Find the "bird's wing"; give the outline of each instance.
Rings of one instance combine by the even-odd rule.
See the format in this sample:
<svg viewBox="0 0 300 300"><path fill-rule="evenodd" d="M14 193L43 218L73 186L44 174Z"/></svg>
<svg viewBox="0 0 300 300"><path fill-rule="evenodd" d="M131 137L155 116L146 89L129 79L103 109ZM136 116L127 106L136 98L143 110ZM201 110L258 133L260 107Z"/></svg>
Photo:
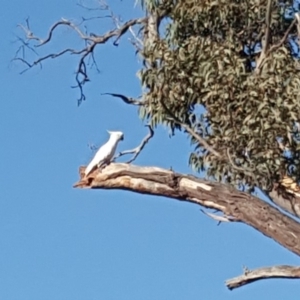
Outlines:
<svg viewBox="0 0 300 300"><path fill-rule="evenodd" d="M99 149L92 160L88 165L86 169L85 170L85 175L87 176L96 168L111 159L111 156L112 148L107 142L106 144L99 148Z"/></svg>
<svg viewBox="0 0 300 300"><path fill-rule="evenodd" d="M87 176L96 168L97 164L96 165L93 158L92 161L89 163L84 172L85 172L85 176Z"/></svg>

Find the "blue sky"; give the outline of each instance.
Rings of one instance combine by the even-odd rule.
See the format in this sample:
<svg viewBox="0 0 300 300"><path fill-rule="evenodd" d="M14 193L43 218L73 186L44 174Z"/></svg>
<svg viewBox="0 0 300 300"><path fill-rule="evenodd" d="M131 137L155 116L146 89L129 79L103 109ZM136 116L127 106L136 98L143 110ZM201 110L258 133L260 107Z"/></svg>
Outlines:
<svg viewBox="0 0 300 300"><path fill-rule="evenodd" d="M79 20L81 16L89 16L71 0L26 0L3 1L0 17L2 21L0 62L1 82L0 137L1 141L0 180L0 300L81 300L104 299L108 300L220 299L298 299L299 282L290 280L271 280L258 282L231 292L226 289L224 280L241 274L244 265L250 268L280 264L298 264L300 259L253 229L242 224L222 224L218 227L215 221L202 214L199 206L164 198L136 194L124 191L83 190L71 188L78 179L78 167L89 162L92 156L88 143L99 145L108 138L106 130L122 130L125 134L125 141L120 143L119 151L136 147L147 132L138 118L136 108L128 106L116 99L100 95L105 92L118 92L133 96L140 95L139 82L135 75L139 67L133 50L125 38L117 49L110 44L97 49L96 56L101 73L91 70L91 83L86 86L87 101L77 108L78 91L70 88L74 83L74 72L76 68L76 57L67 57L45 62L42 70L36 68L20 75L23 65L10 62L18 46L15 42L17 34L21 33L16 26L30 16L32 30L41 36L46 37L48 27L61 17ZM135 162L140 165L170 167L179 172L192 173L187 164L190 148L188 139L180 133L169 139L168 131L160 126L151 141ZM79 40L69 29L58 30L53 43L40 52L63 49L66 42L78 47ZM133 1L114 1L113 8L126 19L138 15L139 11L133 9ZM97 20L94 24L101 33L110 28L110 22Z"/></svg>

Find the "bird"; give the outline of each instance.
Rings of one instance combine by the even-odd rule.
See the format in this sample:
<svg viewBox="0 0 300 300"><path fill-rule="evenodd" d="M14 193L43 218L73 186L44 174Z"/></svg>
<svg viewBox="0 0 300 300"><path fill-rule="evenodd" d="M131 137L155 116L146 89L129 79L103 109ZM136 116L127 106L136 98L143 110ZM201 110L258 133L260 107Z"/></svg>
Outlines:
<svg viewBox="0 0 300 300"><path fill-rule="evenodd" d="M124 135L123 132L119 131L107 131L110 135L109 139L105 144L100 147L95 155L91 161L86 168L84 174L85 172L85 177L86 177L97 168L101 168L101 169L110 163L114 156L117 145L119 141L124 139Z"/></svg>

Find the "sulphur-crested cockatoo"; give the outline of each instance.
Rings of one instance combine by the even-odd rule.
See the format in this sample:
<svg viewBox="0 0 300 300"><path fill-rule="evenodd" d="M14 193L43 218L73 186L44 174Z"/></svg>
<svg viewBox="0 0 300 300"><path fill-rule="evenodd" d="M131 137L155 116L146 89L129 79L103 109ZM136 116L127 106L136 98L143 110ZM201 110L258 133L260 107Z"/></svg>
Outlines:
<svg viewBox="0 0 300 300"><path fill-rule="evenodd" d="M87 176L93 171L97 168L99 168L103 167L111 162L115 153L116 148L119 141L124 139L124 136L122 132L118 131L109 131L107 132L111 135L109 139L104 145L100 147L94 157L88 165L85 170L85 176Z"/></svg>

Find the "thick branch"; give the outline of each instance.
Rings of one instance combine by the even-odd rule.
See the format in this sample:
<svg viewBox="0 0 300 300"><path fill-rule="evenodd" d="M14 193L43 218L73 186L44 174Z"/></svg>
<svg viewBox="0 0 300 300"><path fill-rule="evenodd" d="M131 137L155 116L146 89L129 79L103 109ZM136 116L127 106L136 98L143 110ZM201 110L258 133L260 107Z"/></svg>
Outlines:
<svg viewBox="0 0 300 300"><path fill-rule="evenodd" d="M100 172L96 170L90 177L75 184L74 187L83 188L116 189L128 190L139 193L163 196L183 201L188 201L209 208L218 210L228 217L232 217L232 221L239 221L249 225L296 254L300 256L300 224L291 218L285 215L275 208L258 198L237 190L231 186L215 182L206 181L193 176L176 173L172 171L155 167L142 167L126 164L119 164L112 163ZM84 168L81 168L79 173L83 175Z"/></svg>
<svg viewBox="0 0 300 300"><path fill-rule="evenodd" d="M300 277L300 267L287 266L283 265L281 266L277 266L261 268L254 270L246 270L243 275L230 279L226 281L226 286L230 289L234 289L239 287L262 279L279 278L299 279Z"/></svg>

